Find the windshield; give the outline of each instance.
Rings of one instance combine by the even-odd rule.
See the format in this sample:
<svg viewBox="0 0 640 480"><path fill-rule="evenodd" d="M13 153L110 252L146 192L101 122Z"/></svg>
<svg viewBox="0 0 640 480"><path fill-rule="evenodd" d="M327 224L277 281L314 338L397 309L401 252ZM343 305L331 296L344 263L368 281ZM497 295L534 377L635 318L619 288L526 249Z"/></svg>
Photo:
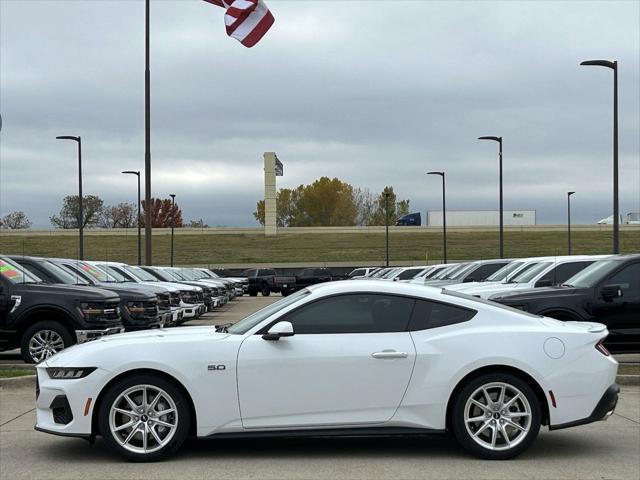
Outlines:
<svg viewBox="0 0 640 480"><path fill-rule="evenodd" d="M128 282L129 280L114 268L108 265L102 264L97 267L106 274L109 282L115 282L119 283Z"/></svg>
<svg viewBox="0 0 640 480"><path fill-rule="evenodd" d="M307 295L311 293L308 289L303 289L274 303L269 305L247 317L241 320L226 330L228 333L235 334L243 334L266 319L270 316L278 311L287 307L295 303Z"/></svg>
<svg viewBox="0 0 640 480"><path fill-rule="evenodd" d="M163 271L165 272L176 281L182 282L183 281L187 280L187 278L179 272L177 270L171 269L167 269Z"/></svg>
<svg viewBox="0 0 640 480"><path fill-rule="evenodd" d="M372 277L370 278L379 278L383 276L385 274L392 270L391 268L384 268L379 270L370 276Z"/></svg>
<svg viewBox="0 0 640 480"><path fill-rule="evenodd" d="M173 282L177 281L164 270L156 268L151 268L151 269L154 273L154 275L158 277L160 280L168 282Z"/></svg>
<svg viewBox="0 0 640 480"><path fill-rule="evenodd" d="M564 285L580 288L589 288L595 286L613 270L620 265L619 260L604 260L593 263L576 274L565 282Z"/></svg>
<svg viewBox="0 0 640 480"><path fill-rule="evenodd" d="M413 268L411 269L407 269L402 272L397 276L398 280L406 280L414 278L417 274L423 271L423 269L421 268Z"/></svg>
<svg viewBox="0 0 640 480"><path fill-rule="evenodd" d="M400 270L400 268L393 268L380 277L380 278L387 279L393 278Z"/></svg>
<svg viewBox="0 0 640 480"><path fill-rule="evenodd" d="M41 264L42 268L49 272L61 283L69 285L89 285L90 283L85 279L79 275L73 273L69 270L50 261L43 261Z"/></svg>
<svg viewBox="0 0 640 480"><path fill-rule="evenodd" d="M433 280L438 280L445 279L454 274L460 269L465 267L467 265L465 264L455 264L442 270L431 277L429 278Z"/></svg>
<svg viewBox="0 0 640 480"><path fill-rule="evenodd" d="M454 280L462 279L465 276L475 270L482 265L473 263L469 264L465 267L446 277L447 279Z"/></svg>
<svg viewBox="0 0 640 480"><path fill-rule="evenodd" d="M127 274L134 278L134 280L152 282L158 282L158 279L140 267L136 266L123 265L119 267L124 270Z"/></svg>
<svg viewBox="0 0 640 480"><path fill-rule="evenodd" d="M199 280L203 278L202 276L196 274L193 270L185 269L180 269L179 274L187 280Z"/></svg>
<svg viewBox="0 0 640 480"><path fill-rule="evenodd" d="M72 268L66 265L61 264L50 261L47 262L59 268L70 275L74 278L76 284L83 285L96 285L97 281L91 277L84 275Z"/></svg>
<svg viewBox="0 0 640 480"><path fill-rule="evenodd" d="M484 281L489 282L498 282L503 280L509 276L509 274L513 272L523 264L523 262L512 262L502 267L484 280Z"/></svg>
<svg viewBox="0 0 640 480"><path fill-rule="evenodd" d="M517 284L527 283L531 281L538 275L552 265L552 262L541 262L514 277L509 283L519 283Z"/></svg>
<svg viewBox="0 0 640 480"><path fill-rule="evenodd" d="M31 283L44 283L41 279L34 274L10 260L4 258L0 258L0 274L12 283L20 284Z"/></svg>

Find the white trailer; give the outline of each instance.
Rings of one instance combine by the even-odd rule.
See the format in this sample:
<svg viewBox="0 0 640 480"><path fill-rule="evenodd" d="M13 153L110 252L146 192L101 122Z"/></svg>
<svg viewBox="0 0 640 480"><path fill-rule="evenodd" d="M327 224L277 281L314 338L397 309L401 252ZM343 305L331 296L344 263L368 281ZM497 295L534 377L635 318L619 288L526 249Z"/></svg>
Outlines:
<svg viewBox="0 0 640 480"><path fill-rule="evenodd" d="M447 211L447 226L457 227L472 226L498 226L500 216L499 211L487 210L489 211ZM503 215L504 225L510 226L536 225L536 210L505 210ZM442 226L442 211L427 211L427 225L435 227Z"/></svg>

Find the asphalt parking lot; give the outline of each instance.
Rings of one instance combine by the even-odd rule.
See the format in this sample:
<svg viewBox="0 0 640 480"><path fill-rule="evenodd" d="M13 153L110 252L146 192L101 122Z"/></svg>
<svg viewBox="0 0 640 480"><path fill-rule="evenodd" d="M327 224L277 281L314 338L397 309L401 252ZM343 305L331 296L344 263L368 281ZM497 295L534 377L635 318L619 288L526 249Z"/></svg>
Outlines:
<svg viewBox="0 0 640 480"><path fill-rule="evenodd" d="M615 414L608 421L555 432L542 431L535 445L516 460L502 462L477 461L461 450L452 439L445 436L275 440L271 439L247 440L188 440L178 454L168 461L154 464L130 464L109 453L99 438L93 447L83 440L57 437L34 432L34 392L32 388L0 389L0 479L35 478L131 479L144 478L170 479L235 478L281 478L304 479L329 478L435 478L444 479L455 478L618 479L639 479L640 470L640 387L625 385ZM190 325L234 322L279 297L243 297L215 312L208 314ZM12 361L11 352L0 355L4 364Z"/></svg>

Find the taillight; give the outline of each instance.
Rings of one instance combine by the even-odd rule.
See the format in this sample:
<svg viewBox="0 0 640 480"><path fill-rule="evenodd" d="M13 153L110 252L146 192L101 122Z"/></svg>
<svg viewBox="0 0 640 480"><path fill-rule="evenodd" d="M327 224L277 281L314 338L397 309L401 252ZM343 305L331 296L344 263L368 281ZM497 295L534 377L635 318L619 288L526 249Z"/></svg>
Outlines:
<svg viewBox="0 0 640 480"><path fill-rule="evenodd" d="M606 356L610 356L610 353L604 345L603 342L603 340L600 340L595 346L596 349L601 353Z"/></svg>

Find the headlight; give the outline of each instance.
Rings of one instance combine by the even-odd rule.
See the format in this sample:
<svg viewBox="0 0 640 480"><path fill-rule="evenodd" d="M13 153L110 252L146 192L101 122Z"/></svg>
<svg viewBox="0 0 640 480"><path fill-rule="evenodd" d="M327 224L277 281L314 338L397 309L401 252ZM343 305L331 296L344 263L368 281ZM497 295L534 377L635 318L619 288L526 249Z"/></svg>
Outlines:
<svg viewBox="0 0 640 480"><path fill-rule="evenodd" d="M78 379L83 378L87 376L91 373L96 370L96 367L68 368L60 367L50 367L46 369L47 373L51 379Z"/></svg>
<svg viewBox="0 0 640 480"><path fill-rule="evenodd" d="M133 315L140 314L144 314L145 312L145 308L143 302L127 302L127 310Z"/></svg>

